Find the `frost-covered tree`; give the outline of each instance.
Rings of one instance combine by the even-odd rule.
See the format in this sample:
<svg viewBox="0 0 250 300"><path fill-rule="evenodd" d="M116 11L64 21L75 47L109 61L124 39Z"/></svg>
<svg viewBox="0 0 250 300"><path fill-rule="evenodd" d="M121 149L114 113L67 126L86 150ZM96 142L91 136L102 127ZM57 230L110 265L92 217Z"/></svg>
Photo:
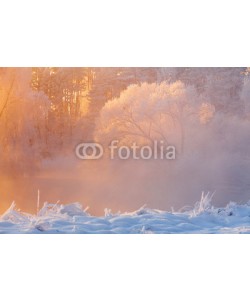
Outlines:
<svg viewBox="0 0 250 300"><path fill-rule="evenodd" d="M43 153L46 149L46 140L48 132L46 127L49 105L48 98L42 93L38 93L32 92L29 86L29 79L30 70L25 68L8 70L4 73L0 80L1 93L0 94L0 104L3 104L1 112L2 112L0 120L0 150L2 154L0 160L0 171L7 173L10 172L18 174L24 172L30 171L34 169L39 161L43 157Z"/></svg>
<svg viewBox="0 0 250 300"><path fill-rule="evenodd" d="M88 81L88 72L87 68L56 68L33 68L32 73L31 85L34 91L42 91L47 95L51 102L51 106L49 116L49 126L54 133L58 135L62 143L68 135L72 137L72 133L77 121L81 118L88 103L88 100L86 92Z"/></svg>
<svg viewBox="0 0 250 300"><path fill-rule="evenodd" d="M244 109L244 104L240 97L245 75L246 69L247 68L192 68L160 68L158 71L160 80L166 80L169 82L180 80L187 86L192 86L196 89L198 94L203 98L203 101L210 103L215 107L216 111L233 115L238 115L243 113Z"/></svg>
<svg viewBox="0 0 250 300"><path fill-rule="evenodd" d="M140 86L136 85L129 86L126 90L121 93L120 97L107 102L101 111L95 134L96 140L104 142L108 142L113 139L118 139L120 143L131 144L135 142L143 144L153 144L154 141L164 141L166 145L176 145L180 152L184 150L186 126L193 120L198 120L197 99L197 92L192 88L186 88L182 82L179 81L171 84L164 82L160 84L153 83L153 84L144 83Z"/></svg>
<svg viewBox="0 0 250 300"><path fill-rule="evenodd" d="M215 108L212 104L208 103L202 103L199 110L199 117L201 124L206 124L211 121L214 116L215 112Z"/></svg>
<svg viewBox="0 0 250 300"><path fill-rule="evenodd" d="M120 93L127 88L130 84L141 84L145 82L152 83L157 81L157 68L139 68L135 67L133 68L118 67L114 68L91 68L91 84L89 87L89 95L94 105L101 107L105 104L106 101L115 98L119 97Z"/></svg>
<svg viewBox="0 0 250 300"><path fill-rule="evenodd" d="M244 81L240 97L241 97L241 101L243 102L244 108L244 114L245 116L249 121L250 117L250 68L247 68L247 71L245 73Z"/></svg>
<svg viewBox="0 0 250 300"><path fill-rule="evenodd" d="M207 101L208 101L215 106L216 111L220 111L232 115L242 115L244 112L244 104L241 98L241 91L243 87L244 79L244 72L246 68L209 68L205 70L207 73L206 85L205 88L204 95Z"/></svg>

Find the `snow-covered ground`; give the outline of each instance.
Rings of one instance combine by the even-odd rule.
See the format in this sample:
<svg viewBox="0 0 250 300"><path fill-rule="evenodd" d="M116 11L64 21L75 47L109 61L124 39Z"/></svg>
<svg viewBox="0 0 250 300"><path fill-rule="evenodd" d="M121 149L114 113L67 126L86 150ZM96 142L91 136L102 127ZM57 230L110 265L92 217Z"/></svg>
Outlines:
<svg viewBox="0 0 250 300"><path fill-rule="evenodd" d="M0 233L80 233L84 234L91 233L97 233L101 234L112 233L132 234L153 233L163 233L167 234L172 233L250 233L250 200L247 204L241 205L232 202L223 208L216 208L211 205L211 195L207 194L203 194L201 200L191 209L187 209L177 212L167 212L143 207L136 211L131 213L120 213L114 214L109 210L105 210L104 216L100 217L91 216L83 209L79 203L75 203L66 205L60 204L49 204L45 203L42 209L35 215L28 214L15 209L14 202L9 209L0 217Z"/></svg>

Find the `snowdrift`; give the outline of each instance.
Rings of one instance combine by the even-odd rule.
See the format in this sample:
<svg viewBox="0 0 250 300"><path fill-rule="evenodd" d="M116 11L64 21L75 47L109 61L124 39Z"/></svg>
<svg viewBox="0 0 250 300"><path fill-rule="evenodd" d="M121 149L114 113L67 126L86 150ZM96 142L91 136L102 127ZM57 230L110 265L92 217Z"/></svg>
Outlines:
<svg viewBox="0 0 250 300"><path fill-rule="evenodd" d="M243 205L237 204L232 202L223 208L216 208L211 205L211 200L212 196L209 194L202 194L201 200L195 204L194 208L185 208L180 211L167 212L143 207L136 211L131 213L120 213L114 214L106 208L104 216L100 217L91 216L79 203L74 203L66 205L57 203L53 204L45 203L35 216L15 209L15 204L14 202L4 214L0 216L0 233L43 233L92 234L106 234L110 233L127 234L139 234L154 233L158 234L183 233L250 233L250 201Z"/></svg>

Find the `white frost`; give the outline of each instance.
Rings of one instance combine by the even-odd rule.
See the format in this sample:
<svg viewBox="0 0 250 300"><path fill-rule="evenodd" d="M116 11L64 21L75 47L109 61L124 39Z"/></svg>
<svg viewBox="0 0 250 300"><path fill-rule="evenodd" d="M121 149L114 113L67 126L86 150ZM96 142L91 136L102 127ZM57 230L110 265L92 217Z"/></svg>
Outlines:
<svg viewBox="0 0 250 300"><path fill-rule="evenodd" d="M113 214L110 210L106 209L104 216L100 217L92 216L82 209L80 203L75 203L64 205L58 203L54 204L45 204L36 215L29 214L15 210L15 202L0 218L0 233L100 233L130 233L134 234L149 233L250 233L250 202L242 205L231 202L224 208L216 208L211 205L211 194L202 194L201 200L195 204L194 208L180 212L168 212L146 208L145 206L134 212Z"/></svg>

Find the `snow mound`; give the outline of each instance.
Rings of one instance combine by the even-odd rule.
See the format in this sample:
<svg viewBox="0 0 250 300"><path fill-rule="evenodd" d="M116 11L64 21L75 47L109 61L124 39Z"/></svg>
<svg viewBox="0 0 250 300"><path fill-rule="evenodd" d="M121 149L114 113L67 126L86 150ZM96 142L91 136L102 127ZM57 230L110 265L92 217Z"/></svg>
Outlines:
<svg viewBox="0 0 250 300"><path fill-rule="evenodd" d="M145 206L134 212L112 214L111 210L106 209L104 216L100 217L92 216L85 211L79 203L74 203L66 205L60 204L50 204L46 203L37 214L33 215L22 212L16 209L14 202L4 214L0 216L0 233L68 233L66 234L83 233L99 234L108 233L128 234L155 233L161 234L180 233L250 233L250 201L245 204L238 204L231 202L225 207L221 208L212 207L211 203L212 195L208 194L202 194L201 200L195 204L194 208L187 209L176 212L170 212L146 208Z"/></svg>

